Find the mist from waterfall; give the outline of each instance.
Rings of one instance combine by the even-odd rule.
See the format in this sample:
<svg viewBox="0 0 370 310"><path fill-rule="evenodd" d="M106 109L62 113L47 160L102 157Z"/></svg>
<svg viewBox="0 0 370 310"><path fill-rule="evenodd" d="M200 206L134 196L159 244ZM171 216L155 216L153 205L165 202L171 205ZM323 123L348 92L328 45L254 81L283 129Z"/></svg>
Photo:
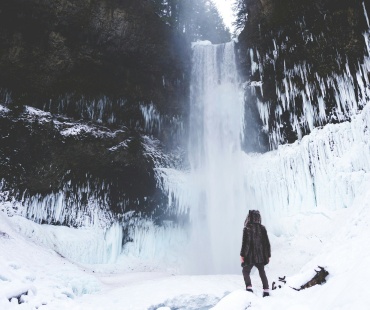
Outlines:
<svg viewBox="0 0 370 310"><path fill-rule="evenodd" d="M247 210L245 205L244 174L242 170L242 159L241 142L243 138L244 118L244 105L243 98L239 85L239 80L236 65L234 41L222 45L196 44L193 48L193 64L191 82L189 151L190 173L190 193L193 197L190 209L190 252L192 253L190 271L197 273L221 273L236 272L238 266L237 262L241 238L243 223Z"/></svg>

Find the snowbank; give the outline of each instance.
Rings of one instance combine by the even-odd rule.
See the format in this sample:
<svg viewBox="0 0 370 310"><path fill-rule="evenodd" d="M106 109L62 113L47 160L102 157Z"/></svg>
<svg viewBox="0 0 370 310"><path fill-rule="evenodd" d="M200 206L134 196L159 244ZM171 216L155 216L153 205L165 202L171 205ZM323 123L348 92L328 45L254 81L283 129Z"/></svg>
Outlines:
<svg viewBox="0 0 370 310"><path fill-rule="evenodd" d="M101 289L101 284L96 278L64 259L54 251L37 245L27 238L21 236L12 228L13 224L9 220L2 211L0 214L0 230L8 236L6 238L0 235L0 246L1 250L0 261L0 309L37 309L43 305L47 309L63 309L62 304L65 308L69 303L69 301L84 294L95 292ZM22 303L19 306L17 296Z"/></svg>

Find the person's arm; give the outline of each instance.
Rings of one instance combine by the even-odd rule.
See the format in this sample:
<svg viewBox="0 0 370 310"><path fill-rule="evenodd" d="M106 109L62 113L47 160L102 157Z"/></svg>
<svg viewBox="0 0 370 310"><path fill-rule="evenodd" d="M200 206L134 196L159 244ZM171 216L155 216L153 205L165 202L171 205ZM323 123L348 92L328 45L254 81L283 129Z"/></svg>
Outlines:
<svg viewBox="0 0 370 310"><path fill-rule="evenodd" d="M268 262L270 261L271 255L271 247L268 236L266 228L264 226L264 229L265 241L266 252L268 257Z"/></svg>
<svg viewBox="0 0 370 310"><path fill-rule="evenodd" d="M247 230L245 226L243 230L242 244L240 254L242 264L244 261L244 257L246 245L247 235Z"/></svg>

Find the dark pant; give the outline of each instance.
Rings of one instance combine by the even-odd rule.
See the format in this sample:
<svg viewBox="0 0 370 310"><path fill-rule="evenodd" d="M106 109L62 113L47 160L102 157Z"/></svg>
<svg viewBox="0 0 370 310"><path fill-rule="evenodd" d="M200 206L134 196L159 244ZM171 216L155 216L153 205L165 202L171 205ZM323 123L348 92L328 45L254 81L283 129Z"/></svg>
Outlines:
<svg viewBox="0 0 370 310"><path fill-rule="evenodd" d="M262 281L263 287L263 289L269 289L269 285L268 282L264 268L264 265L262 264L257 264L253 265L244 265L242 271L246 287L251 286L251 284L250 273L254 265L258 269L260 277Z"/></svg>

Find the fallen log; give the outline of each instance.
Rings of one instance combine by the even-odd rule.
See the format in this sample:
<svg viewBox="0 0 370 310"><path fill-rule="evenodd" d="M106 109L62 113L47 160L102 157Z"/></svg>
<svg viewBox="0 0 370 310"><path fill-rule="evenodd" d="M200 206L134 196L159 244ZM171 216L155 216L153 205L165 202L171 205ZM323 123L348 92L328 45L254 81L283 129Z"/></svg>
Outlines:
<svg viewBox="0 0 370 310"><path fill-rule="evenodd" d="M301 290L306 289L315 285L322 284L326 282L326 278L329 274L329 272L323 267L318 266L319 270L315 270L316 273L313 278L298 288L292 287L291 288L297 291ZM279 277L279 278L278 282L273 282L272 285L272 290L274 290L278 288L280 288L287 283L285 275L284 277Z"/></svg>

